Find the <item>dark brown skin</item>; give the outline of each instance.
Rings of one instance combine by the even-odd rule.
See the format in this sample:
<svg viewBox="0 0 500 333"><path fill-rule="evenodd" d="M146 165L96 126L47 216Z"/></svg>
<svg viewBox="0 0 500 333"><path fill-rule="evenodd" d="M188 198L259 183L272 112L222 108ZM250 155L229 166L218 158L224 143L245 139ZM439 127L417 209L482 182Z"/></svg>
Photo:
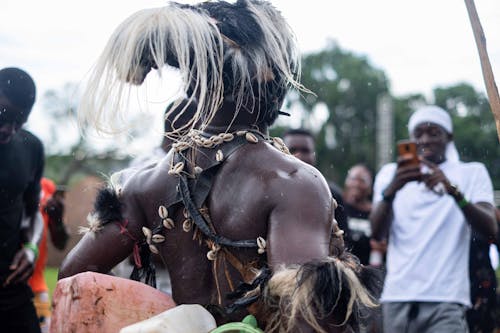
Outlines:
<svg viewBox="0 0 500 333"><path fill-rule="evenodd" d="M343 197L345 202L358 209L364 211L370 211L372 207L372 203L370 198L372 190L372 177L370 171L362 165L355 165L349 169L344 185Z"/></svg>
<svg viewBox="0 0 500 333"><path fill-rule="evenodd" d="M314 166L316 163L316 157L315 144L314 140L311 136L300 134L287 134L283 139L291 154L306 163Z"/></svg>
<svg viewBox="0 0 500 333"><path fill-rule="evenodd" d="M438 125L428 123L417 126L412 134L413 139L417 140L417 148L421 162L428 166L432 173L423 174L420 170L420 165L405 165L405 158L398 158L398 166L394 178L385 191L386 196L390 196L394 194L410 181L422 181L431 189L440 182L444 185L446 192L450 195L454 192L450 182L438 166L446 160L445 155L446 145L453 137ZM496 236L498 228L495 221L494 208L490 203L482 202L470 203L462 209L466 219L470 225L487 237L493 240ZM381 200L374 208L370 216L372 224L372 230L375 238L383 238L389 228L392 206L392 204Z"/></svg>
<svg viewBox="0 0 500 333"><path fill-rule="evenodd" d="M67 242L69 238L69 234L67 232L63 221L64 209L64 194L60 192L56 192L46 203L44 209L49 217L49 221L48 226L52 243L57 249L62 250L66 247Z"/></svg>
<svg viewBox="0 0 500 333"><path fill-rule="evenodd" d="M328 256L333 219L333 207L331 194L325 180L319 171L291 156L282 153L272 146L262 141L256 144L246 144L228 158L217 175L211 192L207 201L213 223L218 233L232 239L255 239L261 235L267 242L267 261L272 269L284 264L301 263ZM187 233L182 230L183 215L180 207L174 214L175 228L164 233L167 240L158 247L170 273L174 300L179 303L217 304L216 286L212 273L212 262L206 259L207 247L192 240L192 232ZM146 168L136 174L126 183L121 200L124 204L123 212L128 224L128 230L137 238L143 238L141 228L145 226L152 229L159 224L158 206L164 204L163 198L175 195L177 179L169 174L171 152L155 167ZM86 234L65 260L60 268L59 279L85 271L107 272L132 252L133 242L126 236L119 234L117 225L108 225L95 234ZM259 259L256 249L237 250L231 251L242 263ZM199 153L196 164L203 168L203 162L200 157L205 154L211 158L215 158L216 148ZM222 271L219 277L223 295L230 291ZM239 274L232 274L236 286L240 280Z"/></svg>

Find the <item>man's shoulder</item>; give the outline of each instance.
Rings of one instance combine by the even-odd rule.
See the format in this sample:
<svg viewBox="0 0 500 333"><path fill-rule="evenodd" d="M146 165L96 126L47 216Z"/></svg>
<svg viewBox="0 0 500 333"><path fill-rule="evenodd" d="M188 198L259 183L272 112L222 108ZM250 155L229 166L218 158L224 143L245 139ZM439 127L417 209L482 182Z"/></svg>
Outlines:
<svg viewBox="0 0 500 333"><path fill-rule="evenodd" d="M382 166L378 172L377 175L382 175L394 173L397 168L397 163L391 162L392 163L388 163Z"/></svg>
<svg viewBox="0 0 500 333"><path fill-rule="evenodd" d="M328 184L321 172L314 167L305 163L293 156L282 152L276 148L268 144L259 144L255 145L248 145L236 153L234 159L228 160L230 164L229 170L233 171L237 169L241 170L248 177L253 177L259 180L265 180L266 189L277 189L282 192L284 189L298 191L305 186L312 188L316 187L322 191L324 190L329 193Z"/></svg>
<svg viewBox="0 0 500 333"><path fill-rule="evenodd" d="M471 179L475 177L490 177L488 171L486 167L483 163L475 161L469 162L459 162L451 164L444 169L445 173L447 172L451 172L456 175L460 176L463 175L467 175L467 177Z"/></svg>
<svg viewBox="0 0 500 333"><path fill-rule="evenodd" d="M476 161L472 161L468 162L461 162L454 164L458 167L464 170L473 170L486 169L485 165L483 163Z"/></svg>
<svg viewBox="0 0 500 333"><path fill-rule="evenodd" d="M23 143L24 144L33 145L33 146L42 148L43 146L42 142L36 135L29 131L25 129L20 129L17 135L17 141L19 141Z"/></svg>
<svg viewBox="0 0 500 333"><path fill-rule="evenodd" d="M35 135L27 130L21 129L14 137L12 141L11 148L18 152L21 156L25 156L35 160L44 160L44 147L42 141Z"/></svg>
<svg viewBox="0 0 500 333"><path fill-rule="evenodd" d="M168 189L175 189L175 185L176 179L168 173L170 166L169 159L168 161L166 158L155 163L151 163L138 168L130 168L124 169L114 174L111 178L114 185L123 189L124 197L145 197L146 194L155 193L160 193L175 192L175 190L171 191Z"/></svg>

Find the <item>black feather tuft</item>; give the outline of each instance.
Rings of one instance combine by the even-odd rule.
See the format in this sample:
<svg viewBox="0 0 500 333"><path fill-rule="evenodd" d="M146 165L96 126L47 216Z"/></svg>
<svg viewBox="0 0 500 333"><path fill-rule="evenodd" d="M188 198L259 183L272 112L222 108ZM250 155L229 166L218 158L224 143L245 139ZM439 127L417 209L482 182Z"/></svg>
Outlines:
<svg viewBox="0 0 500 333"><path fill-rule="evenodd" d="M109 188L102 188L98 193L94 205L94 211L98 219L102 225L112 222L119 222L123 221L123 216L121 211L122 205L117 195L113 189Z"/></svg>

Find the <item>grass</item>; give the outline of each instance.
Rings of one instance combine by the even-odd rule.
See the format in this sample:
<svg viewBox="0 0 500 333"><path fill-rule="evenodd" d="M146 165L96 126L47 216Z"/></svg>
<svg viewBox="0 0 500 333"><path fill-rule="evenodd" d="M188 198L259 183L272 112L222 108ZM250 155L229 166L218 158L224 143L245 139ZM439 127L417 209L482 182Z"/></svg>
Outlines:
<svg viewBox="0 0 500 333"><path fill-rule="evenodd" d="M52 300L52 296L57 282L58 268L50 267L46 267L45 271L44 272L44 276L46 280L49 290L49 294Z"/></svg>

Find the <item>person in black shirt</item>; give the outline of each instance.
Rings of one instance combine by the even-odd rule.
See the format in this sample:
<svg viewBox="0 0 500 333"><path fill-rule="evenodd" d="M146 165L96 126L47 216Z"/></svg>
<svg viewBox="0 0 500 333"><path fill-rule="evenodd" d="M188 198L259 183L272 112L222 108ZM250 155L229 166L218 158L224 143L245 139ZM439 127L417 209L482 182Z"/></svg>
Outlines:
<svg viewBox="0 0 500 333"><path fill-rule="evenodd" d="M38 253L38 244L43 228L43 223L39 212L40 182L44 165L43 145L38 138L29 132L20 128L27 120L35 100L36 90L32 79L25 71L15 68L5 68L0 70L0 229L0 323L2 332L41 332L32 299L33 294L27 282L33 271L34 263Z"/></svg>
<svg viewBox="0 0 500 333"><path fill-rule="evenodd" d="M371 173L366 166L359 164L349 168L345 182L343 195L346 214L348 218L348 229L346 239L348 246L352 253L356 255L360 260L362 264L366 265L369 263L370 251L370 243L371 229L370 222L368 218L372 207L371 197L372 191L372 177Z"/></svg>

